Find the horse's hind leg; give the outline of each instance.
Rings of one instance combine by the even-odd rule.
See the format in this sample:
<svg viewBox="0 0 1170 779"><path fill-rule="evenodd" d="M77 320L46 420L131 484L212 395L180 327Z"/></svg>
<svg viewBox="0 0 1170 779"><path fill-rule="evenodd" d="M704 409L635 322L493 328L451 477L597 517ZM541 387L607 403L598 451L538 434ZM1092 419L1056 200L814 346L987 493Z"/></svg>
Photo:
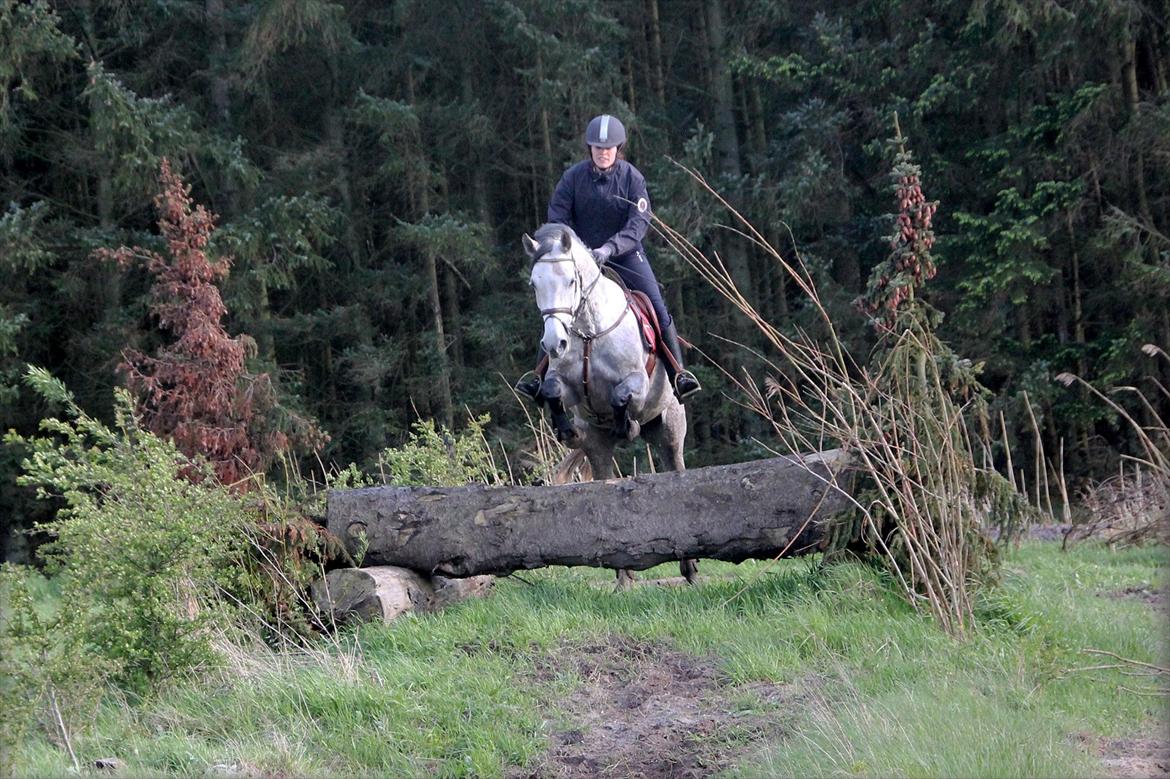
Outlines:
<svg viewBox="0 0 1170 779"><path fill-rule="evenodd" d="M654 441L665 460L664 464L668 469L681 472L686 470L683 452L684 442L687 426L685 407L676 403L666 409L653 427L645 430L646 435ZM698 564L696 559L680 559L680 573L689 584L696 584L698 580Z"/></svg>
<svg viewBox="0 0 1170 779"><path fill-rule="evenodd" d="M614 440L604 432L590 427L586 434L582 448L591 466L594 480L604 480L612 478L614 474L613 465ZM616 574L616 589L621 590L629 589L635 580L634 572L624 569L617 569Z"/></svg>

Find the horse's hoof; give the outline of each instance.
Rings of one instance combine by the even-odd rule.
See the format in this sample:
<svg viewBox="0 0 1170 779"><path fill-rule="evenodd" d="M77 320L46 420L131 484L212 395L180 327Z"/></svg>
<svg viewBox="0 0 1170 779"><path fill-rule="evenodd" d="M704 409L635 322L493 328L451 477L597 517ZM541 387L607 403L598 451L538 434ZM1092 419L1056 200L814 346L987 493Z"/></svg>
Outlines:
<svg viewBox="0 0 1170 779"><path fill-rule="evenodd" d="M622 569L617 571L615 587L616 591L622 591L629 590L633 585L636 579L633 573L628 570Z"/></svg>
<svg viewBox="0 0 1170 779"><path fill-rule="evenodd" d="M694 585L698 583L699 579L697 560L690 559L680 560L680 574L684 577L688 584Z"/></svg>

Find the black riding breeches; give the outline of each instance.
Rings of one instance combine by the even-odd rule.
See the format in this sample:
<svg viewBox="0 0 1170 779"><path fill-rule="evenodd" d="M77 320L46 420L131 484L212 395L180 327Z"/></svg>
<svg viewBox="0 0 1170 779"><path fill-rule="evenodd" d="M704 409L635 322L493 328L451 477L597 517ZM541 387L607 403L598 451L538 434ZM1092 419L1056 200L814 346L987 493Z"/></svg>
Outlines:
<svg viewBox="0 0 1170 779"><path fill-rule="evenodd" d="M611 259L607 265L616 271L629 289L641 291L647 295L654 309L660 325L664 331L671 325L672 320L664 302L658 282L643 250L639 249L625 255Z"/></svg>

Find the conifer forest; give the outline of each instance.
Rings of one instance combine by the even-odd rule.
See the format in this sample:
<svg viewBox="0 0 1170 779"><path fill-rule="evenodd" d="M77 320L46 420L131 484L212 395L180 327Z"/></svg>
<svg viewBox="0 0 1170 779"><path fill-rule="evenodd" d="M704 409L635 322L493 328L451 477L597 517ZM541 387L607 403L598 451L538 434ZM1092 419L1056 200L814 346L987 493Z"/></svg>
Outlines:
<svg viewBox="0 0 1170 779"><path fill-rule="evenodd" d="M900 204L891 182L892 138L900 133L932 211L934 277L919 290L938 316L937 332L986 389L998 463L1032 475L1038 451L1059 464L1070 483L1109 475L1138 443L1124 419L1170 419L1170 362L1153 355L1170 344L1170 0L831 0L343 0L0 0L0 424L24 437L52 410L22 379L31 364L59 379L91 415L113 417L117 386L153 400L151 426L212 453L226 445L246 469L281 468L268 453L287 448L306 474L328 463L369 465L381 449L403 442L420 419L455 432L489 414L484 432L521 472L532 434L511 383L532 368L541 326L520 238L543 224L551 191L567 166L586 157L583 129L600 112L619 116L630 134L624 155L645 174L656 219L725 265L742 293L779 331L816 333L821 324L804 294L696 177L728 201L784 258L807 265L841 339L862 356L880 340L872 308L857 301L891 282L883 267ZM759 332L654 231L646 246L704 391L689 402L688 466L733 462L765 455L772 428L746 408L736 381L762 385L771 370ZM249 381L248 429L198 424L168 389L200 381L205 401ZM2 547L52 509L15 484L22 450L0 447ZM198 353L220 341L214 361L181 369L167 355ZM1143 388L1104 404L1089 389Z"/></svg>

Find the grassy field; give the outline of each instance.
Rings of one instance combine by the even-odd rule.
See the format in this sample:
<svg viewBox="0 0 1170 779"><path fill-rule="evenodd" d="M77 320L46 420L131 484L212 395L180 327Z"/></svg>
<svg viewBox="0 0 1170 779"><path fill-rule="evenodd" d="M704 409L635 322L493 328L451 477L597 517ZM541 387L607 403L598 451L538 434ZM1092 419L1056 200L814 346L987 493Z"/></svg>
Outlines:
<svg viewBox="0 0 1170 779"><path fill-rule="evenodd" d="M696 588L643 586L626 593L613 593L608 571L548 569L498 581L494 595L431 615L364 627L312 652L293 653L233 645L223 666L173 684L151 701L107 703L89 731L72 734L83 767L108 756L122 761L117 776L584 776L600 774L772 776L1059 776L1138 775L1159 770L1148 758L1166 745L1169 714L1165 679L1131 675L1142 667L1088 649L1167 668L1167 555L1165 547L1115 551L1089 544L1063 554L1056 544L1030 543L1007 557L1002 585L981 605L978 635L965 643L953 642L897 598L895 589L871 568L851 564L820 568L811 560L733 565L704 563L705 583ZM67 776L73 771L65 750L43 735L26 742L15 756L20 776ZM642 577L675 573L665 566Z"/></svg>

